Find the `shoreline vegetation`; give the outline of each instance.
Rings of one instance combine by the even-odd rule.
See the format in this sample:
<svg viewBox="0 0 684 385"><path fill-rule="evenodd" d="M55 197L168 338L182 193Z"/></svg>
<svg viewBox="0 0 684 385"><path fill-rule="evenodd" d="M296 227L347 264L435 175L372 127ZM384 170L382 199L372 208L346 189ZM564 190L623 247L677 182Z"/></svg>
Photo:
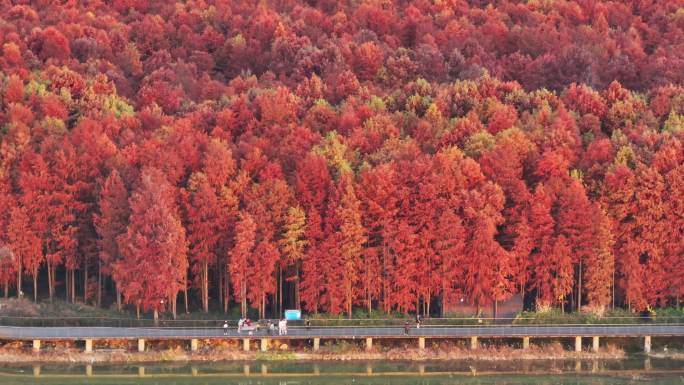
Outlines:
<svg viewBox="0 0 684 385"><path fill-rule="evenodd" d="M141 352L134 352L124 348L107 348L97 349L90 353L86 353L81 349L63 344L35 353L22 347L20 343L6 345L0 348L0 363L44 363L67 364L75 363L96 364L112 364L174 362L228 362L251 361L442 361L460 361L467 360L482 361L555 360L618 360L630 357L629 353L615 345L609 345L597 352L586 351L576 352L568 350L558 343L533 346L524 350L510 346L493 346L483 347L475 351L453 344L442 344L422 350L403 346L377 349L368 351L343 343L341 347L335 346L323 347L319 352L313 352L308 348L283 350L283 344L278 344L279 350L264 352L256 351L244 352L235 345L223 343L204 343L198 352L189 352L179 345ZM671 358L684 359L684 354L674 353L660 353L651 355L660 358Z"/></svg>

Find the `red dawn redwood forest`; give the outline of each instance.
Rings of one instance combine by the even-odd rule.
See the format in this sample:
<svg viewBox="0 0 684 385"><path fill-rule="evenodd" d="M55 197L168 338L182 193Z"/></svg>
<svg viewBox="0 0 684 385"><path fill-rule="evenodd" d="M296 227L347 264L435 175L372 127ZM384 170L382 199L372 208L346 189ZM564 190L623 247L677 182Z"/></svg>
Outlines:
<svg viewBox="0 0 684 385"><path fill-rule="evenodd" d="M481 308L523 293L529 308L600 309L617 306L639 311L650 307L678 305L684 291L684 8L683 0L567 1L368 0L343 2L329 0L81 1L0 1L0 279L6 295L23 294L34 299L61 298L154 313L257 308L263 318L285 307L337 314L365 311L438 314L462 299Z"/></svg>

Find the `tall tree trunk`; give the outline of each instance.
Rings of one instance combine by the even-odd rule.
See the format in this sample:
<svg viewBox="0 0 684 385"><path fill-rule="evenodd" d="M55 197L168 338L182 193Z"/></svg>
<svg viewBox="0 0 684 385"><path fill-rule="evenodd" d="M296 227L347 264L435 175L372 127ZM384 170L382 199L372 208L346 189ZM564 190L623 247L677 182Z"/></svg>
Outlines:
<svg viewBox="0 0 684 385"><path fill-rule="evenodd" d="M9 290L9 283L8 279L5 279L4 284L4 298L6 299L8 298Z"/></svg>
<svg viewBox="0 0 684 385"><path fill-rule="evenodd" d="M137 303L136 304L136 314L138 321L140 318L140 306L139 302Z"/></svg>
<svg viewBox="0 0 684 385"><path fill-rule="evenodd" d="M497 318L498 308L498 300L496 299L494 300L493 309L493 318L495 319Z"/></svg>
<svg viewBox="0 0 684 385"><path fill-rule="evenodd" d="M70 290L71 288L69 278L70 280L70 269L66 268L64 274L65 272L65 301L68 303L70 300Z"/></svg>
<svg viewBox="0 0 684 385"><path fill-rule="evenodd" d="M223 295L225 296L224 299L223 304L224 314L227 314L228 312L229 305L230 301L230 288L227 269L226 269L225 273L224 286Z"/></svg>
<svg viewBox="0 0 684 385"><path fill-rule="evenodd" d="M265 317L265 305L266 307L265 301L265 297L266 297L265 293L262 293L261 299L260 314L260 319L264 319Z"/></svg>
<svg viewBox="0 0 684 385"><path fill-rule="evenodd" d="M283 292L283 288L282 277L283 277L281 264L279 264L279 275L278 279L279 283L278 294L278 302L279 300L278 306L279 314L283 314L283 300L282 296Z"/></svg>
<svg viewBox="0 0 684 385"><path fill-rule="evenodd" d="M300 287L300 275L299 277L300 265L301 261L299 260L298 259L295 265L296 267L295 288L295 293L296 309L301 310L301 306Z"/></svg>
<svg viewBox="0 0 684 385"><path fill-rule="evenodd" d="M37 302L37 276L38 272L36 268L33 272L33 286L34 302Z"/></svg>
<svg viewBox="0 0 684 385"><path fill-rule="evenodd" d="M83 287L83 301L85 305L87 302L88 288L89 262L87 256L84 262L84 266Z"/></svg>
<svg viewBox="0 0 684 385"><path fill-rule="evenodd" d="M172 295L171 304L172 315L174 320L176 319L177 315L177 293L176 293Z"/></svg>
<svg viewBox="0 0 684 385"><path fill-rule="evenodd" d="M185 280L184 287L184 309L186 314L189 314L188 297L188 284L187 275Z"/></svg>
<svg viewBox="0 0 684 385"><path fill-rule="evenodd" d="M443 289L440 304L441 302L440 311L440 317L443 318L445 317L446 299L445 292Z"/></svg>
<svg viewBox="0 0 684 385"><path fill-rule="evenodd" d="M224 303L224 295L223 282L225 274L227 274L227 269L219 260L218 277L218 294L220 305L223 309Z"/></svg>
<svg viewBox="0 0 684 385"><path fill-rule="evenodd" d="M122 298L121 291L117 283L115 282L116 299L117 309L119 311L123 310L122 309Z"/></svg>
<svg viewBox="0 0 684 385"><path fill-rule="evenodd" d="M383 233L382 235L383 239L382 244L383 242L383 263L382 286L382 295L383 309L388 315L391 311L390 304L388 300L389 290L388 286L387 273L388 275L387 259L389 252L389 246L385 235L385 231L388 227L388 221L385 219L383 222Z"/></svg>
<svg viewBox="0 0 684 385"><path fill-rule="evenodd" d="M97 296L97 307L99 308L101 307L102 291L102 265L101 260L98 259L98 275Z"/></svg>
<svg viewBox="0 0 684 385"><path fill-rule="evenodd" d="M208 261L203 261L201 280L202 278L202 299L203 311L208 314Z"/></svg>
<svg viewBox="0 0 684 385"><path fill-rule="evenodd" d="M153 314L154 326L158 326L159 322L159 318L158 311L157 309L154 309Z"/></svg>
<svg viewBox="0 0 684 385"><path fill-rule="evenodd" d="M425 317L429 317L430 315L431 298L431 294L432 294L428 288L428 292L426 304L426 312L424 315Z"/></svg>
<svg viewBox="0 0 684 385"><path fill-rule="evenodd" d="M372 301L370 293L370 290L367 290L367 308L369 317L371 316L372 312Z"/></svg>
<svg viewBox="0 0 684 385"><path fill-rule="evenodd" d="M582 299L582 260L580 256L579 266L578 281L577 307L577 308L578 313L581 309Z"/></svg>
<svg viewBox="0 0 684 385"><path fill-rule="evenodd" d="M71 269L71 280L70 278L71 286L71 302L74 303L75 303L76 299L76 280L75 269Z"/></svg>
<svg viewBox="0 0 684 385"><path fill-rule="evenodd" d="M52 263L48 261L47 265L48 279L49 298L50 302L52 302L53 296L53 274Z"/></svg>
<svg viewBox="0 0 684 385"><path fill-rule="evenodd" d="M247 312L246 295L246 284L243 278L243 281L241 285L241 313L243 318L246 317Z"/></svg>
<svg viewBox="0 0 684 385"><path fill-rule="evenodd" d="M615 309L615 269L613 269L612 280L611 284L611 288L612 294L611 295L612 309Z"/></svg>
<svg viewBox="0 0 684 385"><path fill-rule="evenodd" d="M22 274L21 265L17 271L17 297L18 299L22 298Z"/></svg>

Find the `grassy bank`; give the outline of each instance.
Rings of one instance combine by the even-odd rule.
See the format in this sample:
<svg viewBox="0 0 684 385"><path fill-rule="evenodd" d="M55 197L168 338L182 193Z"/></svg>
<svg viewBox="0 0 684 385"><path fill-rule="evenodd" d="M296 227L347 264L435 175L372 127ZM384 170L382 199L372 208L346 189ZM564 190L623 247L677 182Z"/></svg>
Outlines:
<svg viewBox="0 0 684 385"><path fill-rule="evenodd" d="M226 348L218 346L205 346L196 352L190 352L181 348L170 348L139 353L123 349L100 349L90 353L84 353L82 349L66 346L62 346L45 349L39 353L34 353L20 346L5 346L0 349L0 363L105 363L118 364L164 362L208 362L231 361L334 361L373 360L418 361L463 360L498 361L519 360L555 360L578 359L621 359L627 356L624 350L610 345L597 353L586 351L578 353L568 350L559 343L531 346L526 350L504 346L486 346L474 351L462 346L450 344L442 344L421 350L414 347L396 346L367 351L353 347L333 349L324 346L317 353L307 349L298 350L261 352L257 351L244 352L236 348Z"/></svg>

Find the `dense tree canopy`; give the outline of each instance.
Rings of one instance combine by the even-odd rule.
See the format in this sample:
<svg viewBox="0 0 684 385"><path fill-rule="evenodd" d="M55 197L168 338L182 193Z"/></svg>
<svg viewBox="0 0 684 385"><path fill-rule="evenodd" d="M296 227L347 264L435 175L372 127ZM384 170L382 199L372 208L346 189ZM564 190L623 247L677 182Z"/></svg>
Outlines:
<svg viewBox="0 0 684 385"><path fill-rule="evenodd" d="M351 313L354 307L375 311L436 314L463 300L481 308L523 293L528 307L576 309L622 306L636 311L679 302L684 290L684 6L680 0L582 1L264 1L187 0L179 1L0 2L0 282L8 293L28 290L33 298L61 295L102 305L116 303L154 312L175 311L180 292L191 310L227 309L238 303L243 314L252 306L262 317L292 306L312 312ZM31 289L21 278L27 276L34 280Z"/></svg>

